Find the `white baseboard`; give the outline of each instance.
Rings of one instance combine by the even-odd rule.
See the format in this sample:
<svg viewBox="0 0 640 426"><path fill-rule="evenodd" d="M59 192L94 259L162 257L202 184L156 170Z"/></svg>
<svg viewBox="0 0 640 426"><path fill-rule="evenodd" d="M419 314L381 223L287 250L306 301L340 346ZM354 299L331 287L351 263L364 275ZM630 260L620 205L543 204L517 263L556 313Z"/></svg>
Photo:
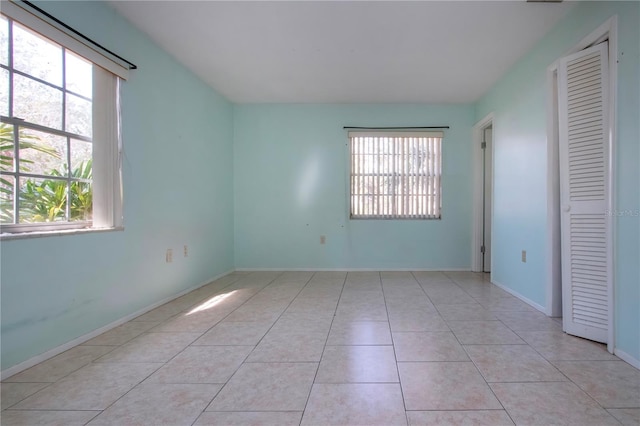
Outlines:
<svg viewBox="0 0 640 426"><path fill-rule="evenodd" d="M637 359L623 351L619 350L618 348L614 349L614 354L624 361L636 368L640 370L640 360Z"/></svg>
<svg viewBox="0 0 640 426"><path fill-rule="evenodd" d="M523 296L512 289L496 281L492 281L493 284L505 291L524 302L546 315L546 308L542 306Z"/></svg>
<svg viewBox="0 0 640 426"><path fill-rule="evenodd" d="M235 272L284 272L288 271L299 272L375 272L379 271L386 272L412 272L410 271L419 272L467 272L471 270L468 268L237 268Z"/></svg>
<svg viewBox="0 0 640 426"><path fill-rule="evenodd" d="M184 290L174 295L152 304L95 330L31 358L4 370L0 372L0 380L4 380L24 370L49 359L59 354L83 343L101 334L125 323L147 312L186 294L234 272L234 269L220 274L197 285Z"/></svg>
<svg viewBox="0 0 640 426"><path fill-rule="evenodd" d="M492 282L492 283L514 296L538 310L548 316L547 310L542 306L521 295L509 288L497 282ZM640 371L640 360L635 358L623 351L617 348L614 348L614 354L622 360L626 362Z"/></svg>

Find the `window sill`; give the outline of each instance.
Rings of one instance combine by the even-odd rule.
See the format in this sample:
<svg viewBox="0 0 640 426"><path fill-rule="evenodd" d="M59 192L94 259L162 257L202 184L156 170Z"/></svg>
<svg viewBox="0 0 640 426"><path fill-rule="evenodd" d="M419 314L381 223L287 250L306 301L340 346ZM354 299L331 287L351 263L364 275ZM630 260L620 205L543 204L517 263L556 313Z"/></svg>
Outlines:
<svg viewBox="0 0 640 426"><path fill-rule="evenodd" d="M16 240L57 236L64 236L84 234L120 231L125 231L123 226L118 227L104 228L87 228L63 230L45 231L34 232L12 233L0 233L0 241Z"/></svg>

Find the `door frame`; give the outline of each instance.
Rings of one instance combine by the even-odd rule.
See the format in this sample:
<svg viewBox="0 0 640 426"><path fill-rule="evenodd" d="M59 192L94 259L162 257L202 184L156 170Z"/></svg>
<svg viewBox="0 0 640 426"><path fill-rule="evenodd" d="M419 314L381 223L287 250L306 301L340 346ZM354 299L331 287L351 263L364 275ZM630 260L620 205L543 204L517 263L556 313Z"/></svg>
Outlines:
<svg viewBox="0 0 640 426"><path fill-rule="evenodd" d="M471 253L471 270L474 272L482 272L482 254L480 250L483 238L483 193L483 158L481 146L483 139L484 130L491 125L493 126L492 134L492 138L495 142L495 132L494 113L492 112L479 121L473 126L472 149L472 158L473 168L472 175L473 197L472 230ZM491 201L492 205L491 212L491 232L493 232L493 195ZM493 148L491 152L492 171L494 164ZM493 192L494 181L492 172L491 185L491 192ZM490 265L490 273L493 274L493 269Z"/></svg>
<svg viewBox="0 0 640 426"><path fill-rule="evenodd" d="M546 314L550 316L562 316L561 244L560 211L559 148L557 76L559 58L547 68L547 246L546 273L547 277L546 300ZM609 72L609 174L610 174L607 205L610 211L615 204L615 155L616 121L618 29L617 15L610 18L560 57L563 57L577 52L608 39L609 56L608 60ZM615 323L614 309L615 263L613 260L610 266L610 281L608 295L609 311L607 348L610 353L614 353ZM611 213L607 218L610 233L610 259L615 259L615 245L616 237L615 222Z"/></svg>

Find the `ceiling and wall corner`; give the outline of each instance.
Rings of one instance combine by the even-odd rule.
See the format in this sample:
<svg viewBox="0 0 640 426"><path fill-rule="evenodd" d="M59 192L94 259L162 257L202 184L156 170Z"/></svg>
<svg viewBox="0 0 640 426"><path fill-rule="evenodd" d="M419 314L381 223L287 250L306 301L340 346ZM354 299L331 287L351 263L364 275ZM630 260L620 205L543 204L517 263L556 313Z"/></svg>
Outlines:
<svg viewBox="0 0 640 426"><path fill-rule="evenodd" d="M288 2L266 1L211 1L193 2L171 1L109 1L117 11L198 76L234 103L473 103L489 90L505 72L575 6L575 2L552 4L529 3L522 1L429 1L407 2L351 1L297 1Z"/></svg>

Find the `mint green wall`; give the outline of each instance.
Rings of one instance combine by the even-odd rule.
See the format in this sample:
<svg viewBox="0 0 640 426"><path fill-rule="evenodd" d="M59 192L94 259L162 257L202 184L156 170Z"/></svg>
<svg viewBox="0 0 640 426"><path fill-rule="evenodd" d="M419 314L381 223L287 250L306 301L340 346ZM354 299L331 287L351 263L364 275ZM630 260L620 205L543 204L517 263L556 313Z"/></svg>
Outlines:
<svg viewBox="0 0 640 426"><path fill-rule="evenodd" d="M547 201L546 68L613 15L618 15L619 37L618 89L617 96L617 135L615 159L615 206L618 211L632 213L616 219L615 248L615 309L616 347L636 359L640 360L640 261L640 219L637 214L640 209L639 185L640 181L639 161L640 155L639 107L640 87L640 2L587 2L579 5L504 76L494 88L476 104L476 121L494 111L495 187L493 241L493 279L541 305L545 305L546 275L546 205ZM527 249L527 263L520 262L520 252Z"/></svg>
<svg viewBox="0 0 640 426"><path fill-rule="evenodd" d="M149 305L233 269L232 106L225 100L152 43L102 2L43 2L41 7L135 63L139 67L122 86L122 102L124 157L125 231L72 236L42 238L1 242L1 282L2 370L60 345ZM174 249L174 263L165 264L165 251L168 247ZM182 257L183 244L189 244L189 258Z"/></svg>
<svg viewBox="0 0 640 426"><path fill-rule="evenodd" d="M238 105L234 109L235 258L236 268L362 268L469 269L470 261L471 189L470 144L474 109L470 106L368 105ZM443 199L442 220L424 221L378 221L348 220L348 155L346 126L413 126L450 125L443 142ZM320 245L320 235L326 235L326 245Z"/></svg>

